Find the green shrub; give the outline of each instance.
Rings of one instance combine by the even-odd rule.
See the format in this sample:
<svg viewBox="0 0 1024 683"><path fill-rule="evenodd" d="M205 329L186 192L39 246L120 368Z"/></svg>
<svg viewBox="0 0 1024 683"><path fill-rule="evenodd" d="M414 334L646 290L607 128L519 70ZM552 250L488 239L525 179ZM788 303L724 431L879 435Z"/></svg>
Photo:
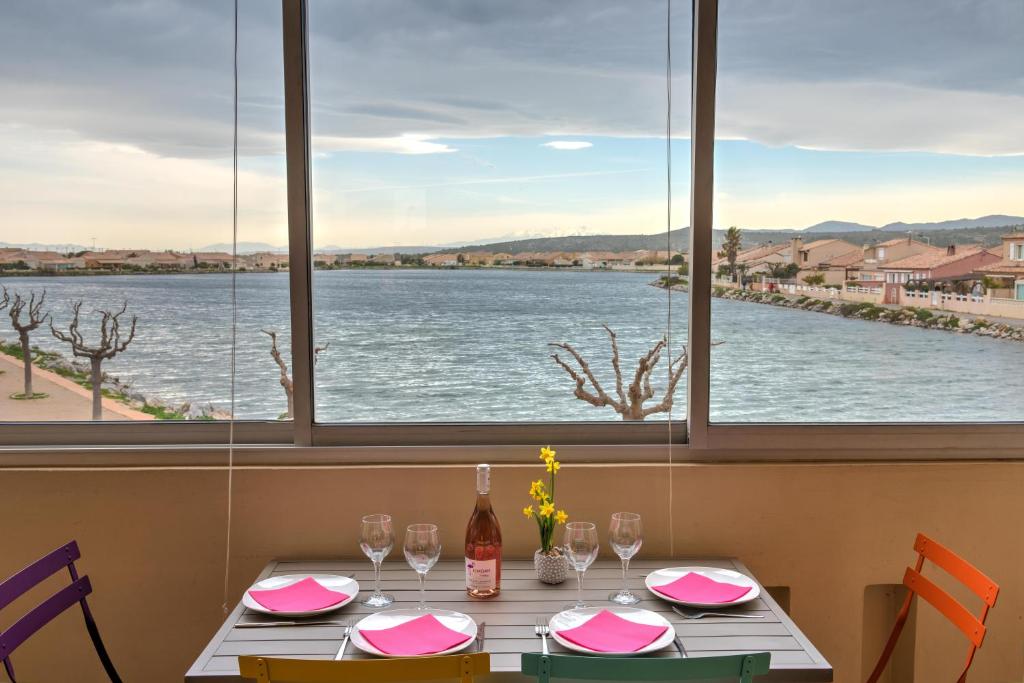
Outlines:
<svg viewBox="0 0 1024 683"><path fill-rule="evenodd" d="M919 308L914 310L914 314L917 320L923 322L927 322L931 320L934 316L928 309Z"/></svg>

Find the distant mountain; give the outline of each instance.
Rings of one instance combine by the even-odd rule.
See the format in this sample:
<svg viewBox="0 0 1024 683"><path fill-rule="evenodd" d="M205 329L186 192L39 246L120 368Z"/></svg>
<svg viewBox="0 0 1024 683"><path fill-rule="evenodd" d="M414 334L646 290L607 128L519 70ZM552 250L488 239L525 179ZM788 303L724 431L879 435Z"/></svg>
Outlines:
<svg viewBox="0 0 1024 683"><path fill-rule="evenodd" d="M354 248L329 245L330 246L317 247L313 250L317 253L348 253L371 254L393 253L406 254L423 254L436 252L441 250L441 246L410 245L390 246L382 246L366 248Z"/></svg>
<svg viewBox="0 0 1024 683"><path fill-rule="evenodd" d="M260 242L237 242L237 252L240 254L249 254L259 252L287 252L288 246L275 246L268 243ZM224 252L231 253L233 247L232 243L215 243L192 250L198 252Z"/></svg>
<svg viewBox="0 0 1024 683"><path fill-rule="evenodd" d="M828 220L806 228L801 232L810 233L836 233L859 232L868 232L876 230L878 227L852 222Z"/></svg>
<svg viewBox="0 0 1024 683"><path fill-rule="evenodd" d="M0 248L11 248L38 251L55 251L61 253L76 252L88 250L87 246L70 243L66 244L23 243L14 243L0 242Z"/></svg>
<svg viewBox="0 0 1024 683"><path fill-rule="evenodd" d="M667 237L665 232L651 234L613 235L578 235L555 237L541 237L474 245L468 249L499 253L538 252L561 251L565 252L606 251L666 250L670 242L673 250L688 250L689 238L689 227L674 229ZM466 248L451 247L438 250L442 253L453 253L466 250Z"/></svg>
<svg viewBox="0 0 1024 683"><path fill-rule="evenodd" d="M928 223L914 223L894 222L881 227L880 230L887 232L926 231L937 230L954 230L1002 227L1017 225L1024 225L1024 217L1007 215L989 215L973 219L966 218Z"/></svg>
<svg viewBox="0 0 1024 683"><path fill-rule="evenodd" d="M315 247L314 251L318 253L361 253L366 254L395 253L414 254L435 252L441 248L436 246L386 246L366 248L349 248L331 245L322 247ZM238 254L248 254L260 252L269 252L284 253L288 251L288 246L277 246L262 242L238 242L237 247ZM204 246L193 251L204 252L225 252L230 253L232 249L232 243L217 243Z"/></svg>

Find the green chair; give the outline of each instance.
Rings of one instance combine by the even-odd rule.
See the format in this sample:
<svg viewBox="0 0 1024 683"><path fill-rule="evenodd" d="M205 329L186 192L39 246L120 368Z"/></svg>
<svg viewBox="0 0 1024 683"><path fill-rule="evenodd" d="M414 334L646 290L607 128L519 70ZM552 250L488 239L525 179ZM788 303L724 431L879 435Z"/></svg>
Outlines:
<svg viewBox="0 0 1024 683"><path fill-rule="evenodd" d="M584 656L546 655L534 653L523 653L521 661L521 670L524 675L538 677L538 683L549 683L550 678L613 681L670 681L737 680L741 683L752 683L754 676L768 673L770 666L770 653L760 653L688 658L599 657Z"/></svg>

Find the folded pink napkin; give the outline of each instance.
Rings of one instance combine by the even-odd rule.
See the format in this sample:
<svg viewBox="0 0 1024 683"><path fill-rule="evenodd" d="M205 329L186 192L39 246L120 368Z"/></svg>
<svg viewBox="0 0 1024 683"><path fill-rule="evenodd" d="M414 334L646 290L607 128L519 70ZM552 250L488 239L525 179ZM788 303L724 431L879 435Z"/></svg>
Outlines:
<svg viewBox="0 0 1024 683"><path fill-rule="evenodd" d="M719 582L695 572L691 572L667 584L651 587L657 592L679 601L701 603L727 603L735 601L749 592L752 587Z"/></svg>
<svg viewBox="0 0 1024 683"><path fill-rule="evenodd" d="M469 640L470 636L447 627L430 613L387 629L372 630L360 629L362 636L377 649L387 654L402 656L411 656L433 654L447 650Z"/></svg>
<svg viewBox="0 0 1024 683"><path fill-rule="evenodd" d="M603 610L582 625L557 632L560 637L581 646L597 652L635 652L649 645L659 638L667 630L667 626L640 624L623 618L607 610Z"/></svg>
<svg viewBox="0 0 1024 683"><path fill-rule="evenodd" d="M296 612L317 610L332 606L347 600L350 596L344 593L328 589L311 577L307 577L297 582L281 588L261 590L249 590L248 594L258 603L269 610L279 612Z"/></svg>

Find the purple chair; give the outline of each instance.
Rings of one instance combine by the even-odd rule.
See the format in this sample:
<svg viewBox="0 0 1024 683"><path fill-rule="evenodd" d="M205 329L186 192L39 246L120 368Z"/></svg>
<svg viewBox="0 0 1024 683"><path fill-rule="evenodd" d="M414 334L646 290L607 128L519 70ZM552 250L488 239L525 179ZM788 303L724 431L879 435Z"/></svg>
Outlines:
<svg viewBox="0 0 1024 683"><path fill-rule="evenodd" d="M73 541L52 552L0 583L0 610L46 579L67 567L71 579L71 583L29 611L8 629L0 633L0 658L11 682L16 683L15 672L9 657L18 647L45 625L76 603L80 604L88 631L96 651L108 676L113 683L122 683L107 653L85 597L93 591L88 576L79 577L73 562L81 557L77 542Z"/></svg>

